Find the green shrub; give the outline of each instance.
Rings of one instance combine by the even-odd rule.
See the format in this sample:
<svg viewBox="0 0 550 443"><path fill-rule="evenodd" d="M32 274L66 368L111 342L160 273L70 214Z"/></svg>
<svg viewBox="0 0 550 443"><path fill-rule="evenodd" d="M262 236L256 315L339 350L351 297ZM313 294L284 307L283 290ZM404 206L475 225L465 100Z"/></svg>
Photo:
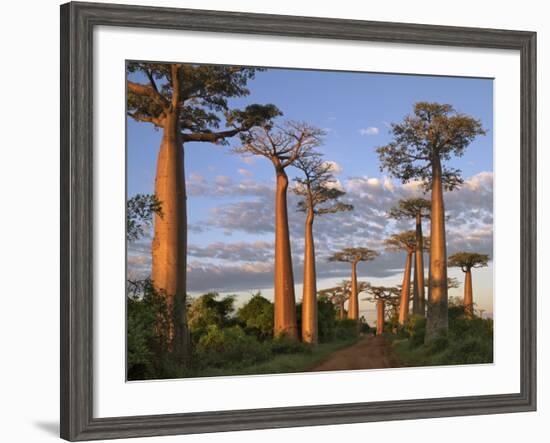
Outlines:
<svg viewBox="0 0 550 443"><path fill-rule="evenodd" d="M286 354L307 353L311 352L311 345L301 342L297 340L293 340L282 337L276 338L271 342L271 350L273 354Z"/></svg>
<svg viewBox="0 0 550 443"><path fill-rule="evenodd" d="M469 320L464 314L464 307L459 305L451 305L448 312L449 324L448 330L428 342L424 343L426 321L422 318L411 316L405 328L410 336L404 347L402 342L395 342L395 349L411 365L449 365L483 363L489 363L493 361L493 321L489 319L474 318Z"/></svg>
<svg viewBox="0 0 550 443"><path fill-rule="evenodd" d="M244 366L267 360L271 355L271 351L268 344L259 342L254 336L247 335L241 327L235 326L223 329L216 325L209 325L205 334L201 336L196 346L195 352L199 366L211 366L215 367L228 366Z"/></svg>
<svg viewBox="0 0 550 443"><path fill-rule="evenodd" d="M169 320L168 309L163 296L155 290L150 280L146 279L141 281L129 282L132 286L127 297L127 376L129 380L137 380L157 378L163 378L164 368L169 357L166 345L167 341Z"/></svg>
<svg viewBox="0 0 550 443"><path fill-rule="evenodd" d="M338 340L345 340L357 337L358 327L356 320L345 319L343 320L335 320L335 338Z"/></svg>
<svg viewBox="0 0 550 443"><path fill-rule="evenodd" d="M273 336L273 332L274 304L262 296L260 292L258 292L243 306L237 311L237 320L244 326L247 333L252 333L262 340L268 339Z"/></svg>
<svg viewBox="0 0 550 443"><path fill-rule="evenodd" d="M319 342L322 343L333 341L335 337L335 316L336 314L334 304L324 296L320 296L317 300L318 312L318 334Z"/></svg>
<svg viewBox="0 0 550 443"><path fill-rule="evenodd" d="M409 318L407 323L406 328L410 337L409 344L411 348L415 348L420 346L424 344L426 328L426 318L419 316L414 316L414 315Z"/></svg>

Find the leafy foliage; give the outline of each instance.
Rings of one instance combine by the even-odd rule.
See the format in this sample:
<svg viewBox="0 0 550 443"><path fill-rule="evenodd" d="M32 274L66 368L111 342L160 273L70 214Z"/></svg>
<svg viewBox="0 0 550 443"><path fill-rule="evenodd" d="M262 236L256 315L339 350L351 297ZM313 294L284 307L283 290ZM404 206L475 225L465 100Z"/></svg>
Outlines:
<svg viewBox="0 0 550 443"><path fill-rule="evenodd" d="M274 304L262 296L260 292L258 292L244 305L237 311L237 319L245 326L245 330L252 333L262 340L272 337L274 324L273 320L274 316Z"/></svg>
<svg viewBox="0 0 550 443"><path fill-rule="evenodd" d="M226 328L222 328L214 324L210 324L207 328L204 335L201 336L196 347L196 356L201 365L206 366L220 367L228 364L247 365L267 360L271 355L271 351L269 346L258 341L254 336L248 335L245 332L240 326L233 326Z"/></svg>
<svg viewBox="0 0 550 443"><path fill-rule="evenodd" d="M203 295L192 301L188 309L188 326L195 341L205 333L211 325L221 328L235 323L230 317L234 310L234 296L227 296L220 300L217 300L220 294L212 292Z"/></svg>
<svg viewBox="0 0 550 443"><path fill-rule="evenodd" d="M417 366L426 365L447 365L489 363L493 361L493 319L482 319L478 317L469 320L465 315L465 309L463 305L454 305L449 307L449 328L446 333L442 333L425 344L425 319L411 316L407 328L410 338L405 341L396 343L395 348L398 353L409 365Z"/></svg>
<svg viewBox="0 0 550 443"><path fill-rule="evenodd" d="M459 252L454 254L448 258L448 265L451 267L459 267L464 272L466 272L473 268L479 268L488 266L489 256L490 255L484 254L465 252Z"/></svg>
<svg viewBox="0 0 550 443"><path fill-rule="evenodd" d="M429 200L422 198L410 198L406 199L402 199L398 201L397 205L390 209L388 216L395 219L415 218L418 213L422 218L429 218L431 213L431 203Z"/></svg>
<svg viewBox="0 0 550 443"><path fill-rule="evenodd" d="M333 254L328 260L332 262L336 261L343 262L350 262L350 263L362 261L368 261L372 260L380 255L377 251L364 247L357 247L355 248L345 248L340 251Z"/></svg>
<svg viewBox="0 0 550 443"><path fill-rule="evenodd" d="M431 185L433 161L442 162L448 161L453 156L461 157L469 144L478 136L486 133L479 120L473 118L457 112L450 104L419 102L414 105L413 115L407 115L401 123L394 123L390 126L393 139L389 144L376 148L381 164L381 170L385 170L405 183L415 179L421 179L428 189ZM460 170L442 165L441 174L442 182L449 191L463 183Z"/></svg>
<svg viewBox="0 0 550 443"><path fill-rule="evenodd" d="M413 252L416 248L416 231L405 231L403 232L391 235L388 239L385 240L385 244L387 249L393 251L399 251L404 250L408 252ZM423 241L427 242L428 238Z"/></svg>
<svg viewBox="0 0 550 443"><path fill-rule="evenodd" d="M169 312L163 294L156 290L149 279L138 281L128 282L127 311L127 376L129 380L157 378L162 378L165 372L165 367L169 357L166 345L168 339Z"/></svg>
<svg viewBox="0 0 550 443"><path fill-rule="evenodd" d="M138 194L127 201L126 218L127 222L126 233L126 237L129 242L134 241L140 238L144 235L144 227L152 224L153 215L156 214L162 217L162 205L155 195L145 194Z"/></svg>

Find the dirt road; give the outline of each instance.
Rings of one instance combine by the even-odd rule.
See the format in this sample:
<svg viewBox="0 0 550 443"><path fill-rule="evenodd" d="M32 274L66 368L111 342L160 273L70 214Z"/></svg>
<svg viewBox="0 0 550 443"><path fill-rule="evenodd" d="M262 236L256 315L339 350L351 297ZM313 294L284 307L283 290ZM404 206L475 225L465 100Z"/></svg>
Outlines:
<svg viewBox="0 0 550 443"><path fill-rule="evenodd" d="M362 339L357 343L347 348L342 349L332 354L325 360L310 370L313 371L352 370L357 369L373 369L397 367L403 366L395 354L389 342L383 336L369 336Z"/></svg>

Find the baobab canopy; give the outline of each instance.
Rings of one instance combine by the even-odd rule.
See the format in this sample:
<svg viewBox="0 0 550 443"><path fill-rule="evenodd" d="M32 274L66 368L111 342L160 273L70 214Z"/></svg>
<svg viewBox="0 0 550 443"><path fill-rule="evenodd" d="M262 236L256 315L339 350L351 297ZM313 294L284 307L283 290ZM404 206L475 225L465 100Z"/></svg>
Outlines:
<svg viewBox="0 0 550 443"><path fill-rule="evenodd" d="M448 265L452 267L457 267L461 268L463 272L467 272L468 269L486 267L488 264L489 259L489 255L485 254L474 253L466 252L459 252L450 256L448 260Z"/></svg>
<svg viewBox="0 0 550 443"><path fill-rule="evenodd" d="M389 144L376 148L381 162L381 170L385 169L405 183L415 179L421 179L430 189L432 178L431 166L435 155L443 163L453 156L462 156L467 146L478 136L486 133L479 120L457 112L452 105L435 103L419 102L414 105L413 114L406 116L401 123L391 123L391 133L394 139ZM460 169L448 167L443 164L441 170L442 183L449 191L463 183Z"/></svg>

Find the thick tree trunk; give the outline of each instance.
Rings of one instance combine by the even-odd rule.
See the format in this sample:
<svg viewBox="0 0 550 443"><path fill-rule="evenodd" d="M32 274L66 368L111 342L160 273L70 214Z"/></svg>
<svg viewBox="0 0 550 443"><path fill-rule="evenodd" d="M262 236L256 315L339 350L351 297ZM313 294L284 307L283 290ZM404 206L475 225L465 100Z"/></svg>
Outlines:
<svg viewBox="0 0 550 443"><path fill-rule="evenodd" d="M351 294L349 299L348 310L348 319L358 320L359 316L358 301L357 278L357 260L352 263L351 288Z"/></svg>
<svg viewBox="0 0 550 443"><path fill-rule="evenodd" d="M464 304L465 314L466 318L471 319L473 318L473 300L472 279L471 267L470 269L469 267L465 273L464 294Z"/></svg>
<svg viewBox="0 0 550 443"><path fill-rule="evenodd" d="M380 335L383 333L384 327L384 319L385 303L383 299L378 299L376 304L377 310L376 334L376 335Z"/></svg>
<svg viewBox="0 0 550 443"><path fill-rule="evenodd" d="M405 267L400 299L399 314L398 322L400 326L404 326L407 320L409 309L410 283L411 277L412 255L413 251L407 252Z"/></svg>
<svg viewBox="0 0 550 443"><path fill-rule="evenodd" d="M298 339L297 330L295 300L294 283L289 233L287 207L287 198L288 178L283 168L277 169L277 177L275 215L275 264L274 287L275 318L274 319L274 334L277 338L283 336L290 339Z"/></svg>
<svg viewBox="0 0 550 443"><path fill-rule="evenodd" d="M315 252L313 234L313 229L314 213L312 208L309 208L305 224L305 240L304 263L304 277L303 286L302 309L302 341L309 343L316 344L318 340L317 313L316 285Z"/></svg>
<svg viewBox="0 0 550 443"><path fill-rule="evenodd" d="M428 308L426 328L426 340L430 340L436 337L440 331L444 331L448 329L448 302L447 279L447 260L446 245L445 222L445 214L443 196L443 190L440 160L438 156L434 156L432 167L431 217L430 256L430 279L428 299Z"/></svg>
<svg viewBox="0 0 550 443"><path fill-rule="evenodd" d="M420 211L417 211L416 218L416 238L415 261L415 276L416 288L413 303L413 313L417 315L425 316L425 291L424 274L423 251L423 236Z"/></svg>
<svg viewBox="0 0 550 443"><path fill-rule="evenodd" d="M155 189L156 196L161 203L162 216L156 214L154 220L154 237L152 245L152 278L155 288L165 294L167 306L172 318L168 333L171 340L170 348L179 361L185 362L189 355L189 341L186 317L185 301L186 295L186 259L187 237L186 202L183 156L183 149L177 126L177 115L174 111L166 117L164 124L163 135L158 156Z"/></svg>

